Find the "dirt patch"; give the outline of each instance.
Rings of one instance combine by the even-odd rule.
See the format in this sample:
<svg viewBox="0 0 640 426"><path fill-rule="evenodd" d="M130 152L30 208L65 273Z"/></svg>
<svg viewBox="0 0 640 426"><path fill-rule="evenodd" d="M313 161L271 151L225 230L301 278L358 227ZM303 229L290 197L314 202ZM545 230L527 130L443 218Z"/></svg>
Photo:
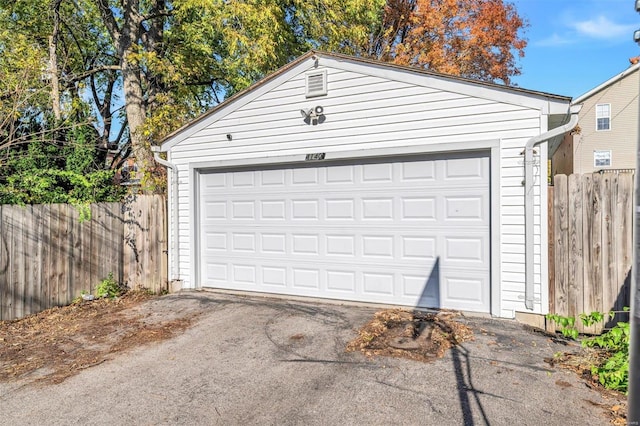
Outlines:
<svg viewBox="0 0 640 426"><path fill-rule="evenodd" d="M359 330L358 337L347 345L347 352L360 351L369 356L378 355L405 358L426 362L443 357L447 350L453 346L468 340L473 340L473 331L468 327L454 319L460 314L449 312L432 313L414 312L397 309L389 309L375 313L374 318Z"/></svg>
<svg viewBox="0 0 640 426"><path fill-rule="evenodd" d="M615 425L626 425L626 398L622 393L604 388L591 373L591 366L596 365L601 365L604 361L606 353L603 349L584 347L575 352L570 352L558 353L552 358L546 358L545 361L552 366L571 370L579 376L585 382L586 386L599 392L605 400L613 401L608 404L602 404L591 401L586 401L591 404L604 408L611 423Z"/></svg>
<svg viewBox="0 0 640 426"><path fill-rule="evenodd" d="M0 381L9 381L27 378L35 381L49 383L59 383L87 368L103 363L115 354L143 345L167 339L184 330L193 322L195 315L188 313L180 317L176 316L164 317L153 315L150 309L144 309L145 302L158 297L139 292L131 292L117 299L100 299L92 301L80 301L64 307L53 308L19 320L0 322Z"/></svg>

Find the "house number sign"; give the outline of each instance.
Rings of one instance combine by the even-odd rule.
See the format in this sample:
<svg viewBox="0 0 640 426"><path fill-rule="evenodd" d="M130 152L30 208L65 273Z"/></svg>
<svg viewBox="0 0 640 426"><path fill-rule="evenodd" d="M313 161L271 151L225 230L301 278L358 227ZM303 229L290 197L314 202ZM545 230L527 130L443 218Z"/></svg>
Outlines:
<svg viewBox="0 0 640 426"><path fill-rule="evenodd" d="M306 155L306 161L313 161L324 160L325 158L325 153L311 153Z"/></svg>

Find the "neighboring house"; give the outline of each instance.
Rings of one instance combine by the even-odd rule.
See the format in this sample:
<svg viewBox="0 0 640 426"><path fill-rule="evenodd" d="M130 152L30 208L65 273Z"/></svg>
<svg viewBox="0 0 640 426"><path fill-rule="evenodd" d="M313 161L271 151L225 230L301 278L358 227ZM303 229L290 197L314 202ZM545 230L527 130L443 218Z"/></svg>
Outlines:
<svg viewBox="0 0 640 426"><path fill-rule="evenodd" d="M547 165L547 138L568 131L578 117L569 118L570 98L335 54L309 52L168 136L156 151L167 152L167 160L158 160L170 168L170 275L186 289L213 288L412 306L451 308L513 318L516 311L546 313L548 309L548 267L546 217L547 184L540 164ZM527 142L540 142L534 158L525 162L522 153ZM523 185L525 170L537 174L530 179L528 192Z"/></svg>
<svg viewBox="0 0 640 426"><path fill-rule="evenodd" d="M638 100L640 63L636 63L621 73L575 99L572 103L584 105L579 114L579 131L566 136L559 146L552 156L552 174L590 173L603 170L635 169L637 160L636 149L638 137Z"/></svg>

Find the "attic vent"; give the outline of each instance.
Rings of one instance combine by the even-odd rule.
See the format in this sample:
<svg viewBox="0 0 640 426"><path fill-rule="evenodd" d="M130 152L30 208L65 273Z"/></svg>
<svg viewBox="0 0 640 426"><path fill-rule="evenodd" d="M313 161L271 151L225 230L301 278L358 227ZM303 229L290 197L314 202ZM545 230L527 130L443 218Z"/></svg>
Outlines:
<svg viewBox="0 0 640 426"><path fill-rule="evenodd" d="M312 97L319 96L327 94L327 74L326 69L322 70L317 70L306 74L306 98Z"/></svg>

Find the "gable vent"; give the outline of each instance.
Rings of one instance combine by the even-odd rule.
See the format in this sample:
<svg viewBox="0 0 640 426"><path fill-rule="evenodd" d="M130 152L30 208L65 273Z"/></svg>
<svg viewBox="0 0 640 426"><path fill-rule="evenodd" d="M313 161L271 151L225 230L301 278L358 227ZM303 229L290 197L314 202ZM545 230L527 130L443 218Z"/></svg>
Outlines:
<svg viewBox="0 0 640 426"><path fill-rule="evenodd" d="M312 97L319 96L327 94L327 74L326 70L321 70L310 72L306 74L306 98Z"/></svg>

